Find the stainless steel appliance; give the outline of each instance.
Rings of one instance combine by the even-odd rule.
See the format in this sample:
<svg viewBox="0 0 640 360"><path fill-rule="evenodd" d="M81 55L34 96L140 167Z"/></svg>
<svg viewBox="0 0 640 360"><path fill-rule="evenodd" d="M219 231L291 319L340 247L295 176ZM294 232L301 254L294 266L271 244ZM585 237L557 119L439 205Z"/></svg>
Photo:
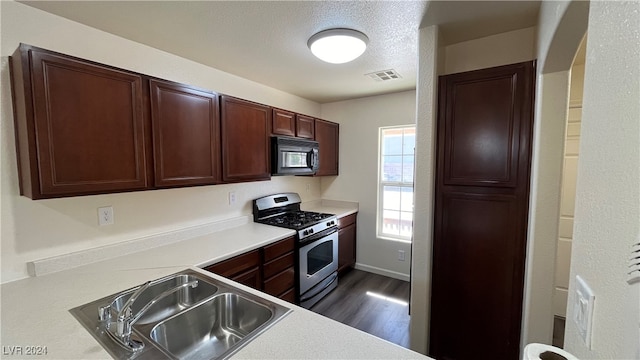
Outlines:
<svg viewBox="0 0 640 360"><path fill-rule="evenodd" d="M301 199L297 193L281 193L260 198L253 201L253 209L254 221L257 222L296 230L297 238L297 297L299 305L306 308L310 308L323 297L337 286L338 252L338 235L337 220L336 215L304 211L300 210Z"/></svg>
<svg viewBox="0 0 640 360"><path fill-rule="evenodd" d="M275 136L271 138L272 152L272 175L310 175L315 174L319 166L319 146L317 142L310 140L288 137L283 137Z"/></svg>

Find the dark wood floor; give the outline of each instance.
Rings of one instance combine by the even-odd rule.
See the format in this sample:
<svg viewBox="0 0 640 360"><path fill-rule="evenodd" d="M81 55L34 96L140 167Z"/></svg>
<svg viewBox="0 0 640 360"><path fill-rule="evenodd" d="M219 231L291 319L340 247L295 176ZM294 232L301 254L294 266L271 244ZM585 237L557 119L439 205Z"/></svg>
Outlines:
<svg viewBox="0 0 640 360"><path fill-rule="evenodd" d="M401 304L366 294L368 291L391 299L399 300L408 304L409 300L410 288L409 282L404 281L358 270L352 270L339 279L338 287L314 306L311 310L327 317L404 347L409 348L409 322L408 305Z"/></svg>

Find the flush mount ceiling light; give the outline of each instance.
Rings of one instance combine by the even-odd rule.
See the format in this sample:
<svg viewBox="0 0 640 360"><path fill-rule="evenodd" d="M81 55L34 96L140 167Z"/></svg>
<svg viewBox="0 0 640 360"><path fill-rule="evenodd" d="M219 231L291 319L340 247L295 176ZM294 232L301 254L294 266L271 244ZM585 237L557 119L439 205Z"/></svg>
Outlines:
<svg viewBox="0 0 640 360"><path fill-rule="evenodd" d="M308 40L308 46L313 54L320 59L326 62L337 64L345 63L354 60L365 52L368 41L368 37L364 34L358 31L350 29L339 28L326 30L317 33Z"/></svg>

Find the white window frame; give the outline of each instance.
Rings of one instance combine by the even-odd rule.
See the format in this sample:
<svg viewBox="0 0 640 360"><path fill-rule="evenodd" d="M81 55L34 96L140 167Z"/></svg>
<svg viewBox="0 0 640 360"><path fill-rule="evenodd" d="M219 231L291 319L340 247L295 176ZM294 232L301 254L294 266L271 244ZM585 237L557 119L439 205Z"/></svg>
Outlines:
<svg viewBox="0 0 640 360"><path fill-rule="evenodd" d="M402 181L398 182L387 181L383 181L383 142L384 131L387 130L398 129L396 130L413 129L415 132L416 126L414 125L403 125L399 126L379 127L378 156L378 181L377 218L376 232L378 238L388 240L407 243L411 243L413 235L413 223L411 227L411 235L408 236L388 234L383 232L384 218L383 190L385 186L394 186L404 188L409 188L414 189L415 175L415 147L413 152L414 160L414 175L411 182L406 182ZM414 205L411 210L412 220L414 216ZM406 155L402 146L403 150L402 155Z"/></svg>

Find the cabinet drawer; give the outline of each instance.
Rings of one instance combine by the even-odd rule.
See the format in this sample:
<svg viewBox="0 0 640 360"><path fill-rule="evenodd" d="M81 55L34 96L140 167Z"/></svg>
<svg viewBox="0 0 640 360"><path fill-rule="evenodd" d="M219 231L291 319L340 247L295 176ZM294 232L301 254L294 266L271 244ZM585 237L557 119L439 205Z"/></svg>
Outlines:
<svg viewBox="0 0 640 360"><path fill-rule="evenodd" d="M264 281L264 292L272 295L277 296L283 293L294 286L295 280L294 272L294 268L289 268L284 271L276 275L271 278Z"/></svg>
<svg viewBox="0 0 640 360"><path fill-rule="evenodd" d="M236 275L230 278L232 280L255 289L260 290L261 288L261 281L260 270L258 266L240 274Z"/></svg>
<svg viewBox="0 0 640 360"><path fill-rule="evenodd" d="M267 262L294 250L295 240L294 236L289 238L285 239L264 247L264 261Z"/></svg>
<svg viewBox="0 0 640 360"><path fill-rule="evenodd" d="M289 253L284 255L271 261L264 264L263 271L265 278L269 278L274 275L284 270L289 267L293 267L295 261L294 252Z"/></svg>
<svg viewBox="0 0 640 360"><path fill-rule="evenodd" d="M278 297L283 300L287 301L291 303L295 303L296 296L295 289L296 288L291 288L291 289L280 295Z"/></svg>
<svg viewBox="0 0 640 360"><path fill-rule="evenodd" d="M352 214L338 219L338 226L339 228L343 228L352 224L356 222L356 218L357 214Z"/></svg>
<svg viewBox="0 0 640 360"><path fill-rule="evenodd" d="M228 278L232 278L233 276L252 268L259 267L260 265L260 255L259 250L253 250L253 251L240 255L205 268L205 270L215 273Z"/></svg>

